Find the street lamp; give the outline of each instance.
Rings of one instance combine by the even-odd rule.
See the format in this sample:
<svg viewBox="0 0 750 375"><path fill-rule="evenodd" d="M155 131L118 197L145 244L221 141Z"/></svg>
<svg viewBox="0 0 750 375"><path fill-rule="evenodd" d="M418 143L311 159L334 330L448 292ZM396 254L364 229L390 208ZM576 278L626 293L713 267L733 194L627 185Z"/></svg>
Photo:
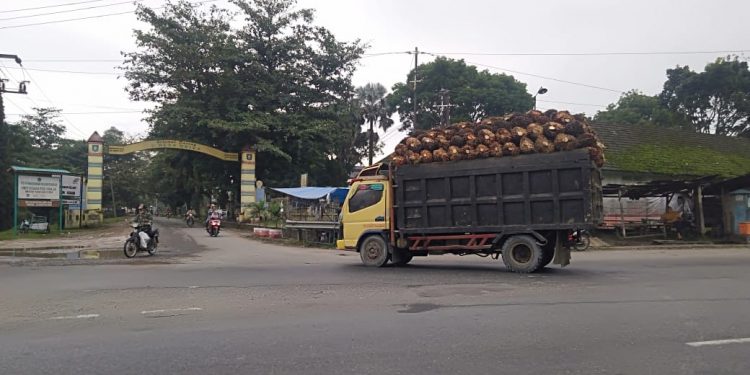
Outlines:
<svg viewBox="0 0 750 375"><path fill-rule="evenodd" d="M536 100L537 95L542 95L548 92L548 89L541 86L540 87L537 92L533 97L534 101L534 108L532 109L536 109L537 107L537 98Z"/></svg>

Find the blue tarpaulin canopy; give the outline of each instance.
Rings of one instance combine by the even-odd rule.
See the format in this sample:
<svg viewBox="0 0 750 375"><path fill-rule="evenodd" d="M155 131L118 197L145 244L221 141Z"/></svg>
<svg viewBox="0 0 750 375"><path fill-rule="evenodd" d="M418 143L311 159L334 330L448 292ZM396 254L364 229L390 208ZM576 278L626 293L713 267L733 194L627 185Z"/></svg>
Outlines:
<svg viewBox="0 0 750 375"><path fill-rule="evenodd" d="M273 190L299 199L310 200L314 200L325 199L330 193L330 199L333 201L343 202L348 192L348 188L326 187L300 187L296 188L270 188Z"/></svg>

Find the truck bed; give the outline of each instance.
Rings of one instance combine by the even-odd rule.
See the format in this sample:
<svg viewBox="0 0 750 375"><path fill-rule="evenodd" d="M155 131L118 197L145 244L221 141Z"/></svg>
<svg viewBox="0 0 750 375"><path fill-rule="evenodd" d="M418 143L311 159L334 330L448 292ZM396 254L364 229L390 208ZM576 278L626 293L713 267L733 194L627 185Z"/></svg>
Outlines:
<svg viewBox="0 0 750 375"><path fill-rule="evenodd" d="M600 221L602 215L601 180L599 171L593 164L586 149L548 154L533 154L520 156L401 166L395 170L395 188L394 207L396 219L395 227L401 234L430 234L495 233L532 230L541 231L592 227Z"/></svg>

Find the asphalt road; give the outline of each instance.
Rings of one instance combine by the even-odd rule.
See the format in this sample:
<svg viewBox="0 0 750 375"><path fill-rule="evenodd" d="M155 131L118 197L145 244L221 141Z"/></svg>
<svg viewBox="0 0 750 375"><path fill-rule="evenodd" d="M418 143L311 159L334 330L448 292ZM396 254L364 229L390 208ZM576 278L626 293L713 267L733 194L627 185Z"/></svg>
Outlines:
<svg viewBox="0 0 750 375"><path fill-rule="evenodd" d="M357 253L286 247L253 241L226 230L219 238L209 238L201 228L188 229L171 224L161 226L163 244L172 256L184 252L192 255L167 265L142 260L118 265L40 266L0 266L0 374L462 374L749 374L750 364L750 249L675 250L575 253L571 267L550 269L530 276L506 272L499 260L451 256L416 258L410 267L373 269L361 267Z"/></svg>

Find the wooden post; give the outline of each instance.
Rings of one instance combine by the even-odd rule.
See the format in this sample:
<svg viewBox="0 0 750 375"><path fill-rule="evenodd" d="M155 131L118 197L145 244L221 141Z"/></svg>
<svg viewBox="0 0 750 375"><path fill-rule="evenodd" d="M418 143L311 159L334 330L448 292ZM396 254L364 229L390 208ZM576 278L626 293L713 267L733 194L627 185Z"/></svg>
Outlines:
<svg viewBox="0 0 750 375"><path fill-rule="evenodd" d="M697 222L698 228L700 235L704 235L706 231L703 205L702 194L702 186L698 185L695 191L695 198L696 196L695 202L697 213Z"/></svg>
<svg viewBox="0 0 750 375"><path fill-rule="evenodd" d="M626 237L626 233L624 217L624 209L622 201L622 190L620 187L618 190L618 202L620 214L620 225L621 225L620 229L622 237L624 238Z"/></svg>

